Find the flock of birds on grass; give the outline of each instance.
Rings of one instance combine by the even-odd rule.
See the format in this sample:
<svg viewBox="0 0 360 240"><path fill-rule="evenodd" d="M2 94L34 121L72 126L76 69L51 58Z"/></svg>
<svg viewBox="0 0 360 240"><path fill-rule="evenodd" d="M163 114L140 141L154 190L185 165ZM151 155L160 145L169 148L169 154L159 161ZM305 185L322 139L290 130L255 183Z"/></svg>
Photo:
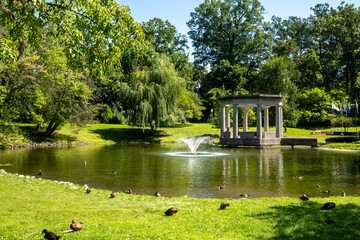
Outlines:
<svg viewBox="0 0 360 240"><path fill-rule="evenodd" d="M65 233L79 231L81 231L83 227L83 223L72 220L70 226L71 230L67 230L63 231ZM45 228L42 233L44 238L50 240L58 240L62 236L60 236L52 232L48 232ZM332 202L327 202L320 208L323 210L330 210L335 208L336 204ZM178 212L178 208L172 207L165 211L165 215L171 216ZM223 210L230 206L230 204L224 202L220 204L220 210ZM299 198L304 201L308 201L309 197L305 194L301 194ZM328 217L324 222L330 224L335 222L334 220ZM115 198L118 192L112 191L109 198ZM248 198L251 196L248 194L240 194L239 196L242 198ZM92 189L85 185L87 194L91 193ZM330 194L330 190L320 190L321 193ZM124 193L129 194L133 194L133 192L131 189L124 191ZM304 178L301 176L295 176L294 179L298 180L302 180ZM223 185L218 185L218 189L221 190L227 187ZM156 197L162 197L158 190L154 195ZM345 192L342 192L341 196L345 197L346 196ZM36 175L42 175L41 169ZM316 188L320 188L320 184L316 184ZM116 171L111 171L112 174L116 174ZM86 160L85 165L86 167Z"/></svg>

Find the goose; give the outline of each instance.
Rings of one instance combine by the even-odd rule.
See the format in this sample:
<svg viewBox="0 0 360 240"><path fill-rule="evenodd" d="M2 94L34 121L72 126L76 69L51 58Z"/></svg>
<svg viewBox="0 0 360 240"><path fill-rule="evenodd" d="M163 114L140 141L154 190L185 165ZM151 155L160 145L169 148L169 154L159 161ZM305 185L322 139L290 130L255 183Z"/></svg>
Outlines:
<svg viewBox="0 0 360 240"><path fill-rule="evenodd" d="M161 195L158 191L153 195L156 197L161 197Z"/></svg>
<svg viewBox="0 0 360 240"><path fill-rule="evenodd" d="M42 170L38 170L40 171L36 174L38 175L42 175Z"/></svg>
<svg viewBox="0 0 360 240"><path fill-rule="evenodd" d="M247 198L251 196L248 194L240 194L240 197L245 198Z"/></svg>
<svg viewBox="0 0 360 240"><path fill-rule="evenodd" d="M346 197L346 195L344 191L343 191L341 195L341 196Z"/></svg>
<svg viewBox="0 0 360 240"><path fill-rule="evenodd" d="M172 216L174 214L178 212L178 209L173 207L169 209L164 213L168 216Z"/></svg>
<svg viewBox="0 0 360 240"><path fill-rule="evenodd" d="M218 184L218 189L223 189L227 187L223 185L221 185L223 186L219 185Z"/></svg>

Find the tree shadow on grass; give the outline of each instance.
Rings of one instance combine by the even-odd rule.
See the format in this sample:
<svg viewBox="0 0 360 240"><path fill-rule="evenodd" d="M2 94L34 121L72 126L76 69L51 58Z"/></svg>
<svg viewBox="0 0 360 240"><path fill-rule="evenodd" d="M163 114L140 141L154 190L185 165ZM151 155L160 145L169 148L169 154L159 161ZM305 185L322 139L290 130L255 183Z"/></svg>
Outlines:
<svg viewBox="0 0 360 240"><path fill-rule="evenodd" d="M120 128L110 128L108 129L102 129L90 130L90 132L101 135L101 138L105 140L111 140L117 143L130 142L160 142L161 137L165 137L166 136L164 132L162 131L153 131L146 129L144 133L142 129L124 128L118 129Z"/></svg>
<svg viewBox="0 0 360 240"><path fill-rule="evenodd" d="M360 239L359 217L360 207L353 204L338 204L333 210L321 210L322 204L310 201L308 202L302 202L299 204L293 204L286 206L276 206L270 207L269 211L251 217L254 217L266 220L268 222L274 222L273 228L275 232L275 237L270 238L275 240L286 239L305 239L309 240L332 239L350 239ZM329 217L336 222L330 224L323 221Z"/></svg>
<svg viewBox="0 0 360 240"><path fill-rule="evenodd" d="M39 143L51 143L59 141L63 141L70 142L76 141L76 137L56 133L51 136L46 135L44 132L38 132L34 126L21 126L19 127L25 139L26 139L32 142Z"/></svg>

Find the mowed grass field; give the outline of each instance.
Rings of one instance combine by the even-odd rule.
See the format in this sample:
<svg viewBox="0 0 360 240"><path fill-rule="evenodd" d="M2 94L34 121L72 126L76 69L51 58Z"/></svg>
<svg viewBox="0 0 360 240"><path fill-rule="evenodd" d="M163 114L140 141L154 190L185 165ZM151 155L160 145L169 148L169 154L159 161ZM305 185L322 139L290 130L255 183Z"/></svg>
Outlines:
<svg viewBox="0 0 360 240"><path fill-rule="evenodd" d="M53 181L14 175L0 172L0 239L42 239L41 233L43 229L57 233L64 239L285 239L360 239L359 219L360 203L360 198L356 196L332 196L324 198L312 198L308 201L303 201L297 198L221 199L197 199L185 197L158 197L143 195L119 193L115 198L109 198L111 190L93 189L90 194L85 194L85 187L66 183L57 183ZM72 219L83 222L85 226L81 232L66 233L62 232L68 229ZM320 210L321 206L328 201L334 202L337 206L331 210ZM170 207L178 207L178 212L172 216L167 216L163 213ZM222 202L227 202L231 205L223 210L218 209ZM328 224L324 220L328 218L333 219L336 223Z"/></svg>

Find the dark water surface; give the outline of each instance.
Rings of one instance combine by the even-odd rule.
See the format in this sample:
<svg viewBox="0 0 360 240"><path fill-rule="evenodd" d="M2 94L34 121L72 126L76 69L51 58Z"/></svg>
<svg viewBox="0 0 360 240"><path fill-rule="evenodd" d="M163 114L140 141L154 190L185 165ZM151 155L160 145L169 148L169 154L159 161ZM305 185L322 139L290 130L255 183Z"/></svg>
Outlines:
<svg viewBox="0 0 360 240"><path fill-rule="evenodd" d="M14 166L0 166L8 172L29 175L34 175L41 169L43 173L42 178L72 182L115 191L133 190L135 194L146 194L153 195L158 189L164 197L183 196L202 198L238 198L239 194L246 193L254 197L272 197L281 196L296 197L305 192L309 197L327 196L319 191L331 189L331 195L340 195L343 190L348 195L360 195L360 154L356 152L350 152L319 150L307 148L233 149L218 148L201 145L198 151L223 153L227 155L213 157L193 156L167 156L168 152L188 152L186 144L118 144L116 145L99 145L63 148L25 149L0 151L0 164L10 163ZM219 191L217 185L224 185L227 187ZM295 180L294 176L303 176L303 180ZM316 188L316 183L322 187ZM116 174L111 173L116 170Z"/></svg>

